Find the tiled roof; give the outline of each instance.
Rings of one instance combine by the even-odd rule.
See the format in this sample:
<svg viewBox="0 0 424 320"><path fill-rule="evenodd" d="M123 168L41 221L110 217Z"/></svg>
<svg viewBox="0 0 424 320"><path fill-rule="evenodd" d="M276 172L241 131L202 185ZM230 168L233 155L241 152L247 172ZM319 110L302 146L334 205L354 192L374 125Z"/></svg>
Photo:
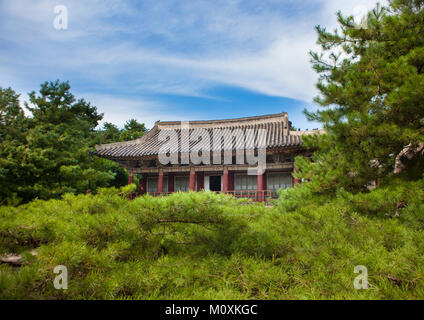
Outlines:
<svg viewBox="0 0 424 320"><path fill-rule="evenodd" d="M212 141L212 131L215 129L230 129L224 131L226 134L233 133L237 130L244 133L250 132L250 140L254 136L256 140L261 129L264 129L266 133L266 148L299 147L302 145L301 132L295 132L290 134L288 118L285 112L280 114L235 119L204 121L176 122L156 122L154 127L150 131L140 138L132 141L113 143L96 146L96 150L93 154L101 157L110 158L130 158L157 155L161 152L161 147L166 141L159 141L159 135L162 130L175 130L179 142L181 135L181 127L184 131L185 125L189 126L190 135L196 129L204 129L209 133ZM180 152L187 152L200 142L197 141L190 141L189 150L182 148ZM230 149L235 150L241 147L240 143L237 143L237 139L233 138L233 143Z"/></svg>

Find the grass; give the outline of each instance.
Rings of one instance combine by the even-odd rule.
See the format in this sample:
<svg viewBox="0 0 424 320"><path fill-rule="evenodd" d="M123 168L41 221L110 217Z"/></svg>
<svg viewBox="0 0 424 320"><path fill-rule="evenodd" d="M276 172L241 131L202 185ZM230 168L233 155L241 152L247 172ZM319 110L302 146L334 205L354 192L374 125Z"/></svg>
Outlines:
<svg viewBox="0 0 424 320"><path fill-rule="evenodd" d="M17 207L0 207L0 254L13 253L22 255L22 266L16 267L0 264L0 299L419 299L424 297L424 180L416 182L396 182L368 193L353 195L342 191L330 197L311 194L307 184L282 192L277 207L267 208L261 204L243 205L229 196L207 192L197 193L179 193L161 198L145 196L130 201L125 198L130 189L104 189L96 195L65 195L62 200L36 201ZM56 290L53 285L53 268L58 265L66 265L69 281L67 290ZM365 265L368 270L369 290L356 290L353 285L356 265ZM29 252L34 249L37 254L33 256Z"/></svg>

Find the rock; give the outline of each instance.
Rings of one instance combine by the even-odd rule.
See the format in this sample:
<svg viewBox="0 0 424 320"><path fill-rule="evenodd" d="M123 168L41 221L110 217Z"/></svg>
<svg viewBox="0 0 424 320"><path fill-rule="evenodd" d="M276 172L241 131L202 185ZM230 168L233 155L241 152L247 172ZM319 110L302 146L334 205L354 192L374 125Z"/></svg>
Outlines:
<svg viewBox="0 0 424 320"><path fill-rule="evenodd" d="M22 256L20 255L11 254L7 254L7 255L0 256L0 262L3 263L13 265L21 265L22 263Z"/></svg>

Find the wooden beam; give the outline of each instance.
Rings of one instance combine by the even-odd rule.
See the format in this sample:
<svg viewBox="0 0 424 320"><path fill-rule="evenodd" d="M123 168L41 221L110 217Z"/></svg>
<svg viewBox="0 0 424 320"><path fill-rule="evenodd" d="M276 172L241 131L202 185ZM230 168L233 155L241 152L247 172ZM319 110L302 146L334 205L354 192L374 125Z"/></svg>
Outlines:
<svg viewBox="0 0 424 320"><path fill-rule="evenodd" d="M173 172L190 172L192 169L197 172L201 171L206 172L208 171L215 172L219 171L224 172L224 165L201 165L199 166L190 167L188 166L176 166L162 167L164 173ZM295 167L293 162L286 162L284 163L271 163L266 165L266 170L291 170ZM244 165L226 165L227 169L233 171L245 171L250 168L254 168L256 166ZM133 168L134 173L158 173L158 167L153 167L151 168Z"/></svg>

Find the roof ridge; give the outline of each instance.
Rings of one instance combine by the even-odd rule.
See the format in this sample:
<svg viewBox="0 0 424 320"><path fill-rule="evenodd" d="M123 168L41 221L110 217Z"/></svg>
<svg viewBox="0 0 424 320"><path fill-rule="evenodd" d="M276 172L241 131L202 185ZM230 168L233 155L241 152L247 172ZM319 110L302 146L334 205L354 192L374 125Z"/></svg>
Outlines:
<svg viewBox="0 0 424 320"><path fill-rule="evenodd" d="M191 124L203 124L227 122L249 121L256 120L266 119L271 118L286 117L289 115L285 112L280 112L282 113L270 114L262 115L237 118L218 119L208 120L202 120L180 121L160 121L155 122L155 125L170 125L179 124L182 122L187 122Z"/></svg>

